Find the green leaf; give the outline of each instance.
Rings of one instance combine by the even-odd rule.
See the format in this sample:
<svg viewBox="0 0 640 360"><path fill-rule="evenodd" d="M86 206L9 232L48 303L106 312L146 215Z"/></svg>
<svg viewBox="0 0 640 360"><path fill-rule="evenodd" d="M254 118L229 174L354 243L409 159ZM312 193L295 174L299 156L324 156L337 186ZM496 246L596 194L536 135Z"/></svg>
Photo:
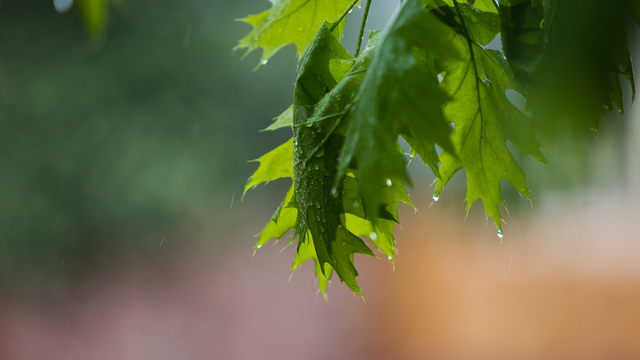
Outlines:
<svg viewBox="0 0 640 360"><path fill-rule="evenodd" d="M300 60L311 44L318 30L324 21L334 22L346 10L353 0L271 0L272 8L266 11L240 20L253 25L254 29L237 44L237 49L246 49L245 55L259 48L263 48L261 62L267 61L280 49L289 44L296 44L298 57ZM338 33L341 33L344 23L343 21L338 27Z"/></svg>
<svg viewBox="0 0 640 360"><path fill-rule="evenodd" d="M620 77L630 81L635 95L632 62L626 42L625 21L629 14L638 22L640 7L635 0L608 1L604 0L500 0L499 9L493 0L404 0L386 31L372 33L366 50L354 59L339 42L342 27L321 22L338 18L351 1L323 0L272 0L273 6L269 11L243 19L255 27L237 46L250 52L262 47L264 61L285 44L296 43L299 57L306 52L295 85L293 105L276 118L265 131L291 127L294 138L257 160L261 163L244 190L283 177L291 177L294 183L260 235L256 250L274 238L279 239L292 229L296 230L287 247L298 240L292 271L312 259L320 290L326 298L326 290L334 271L352 291L360 293L354 259L356 252L373 256L365 237L392 262L396 254L394 227L398 221L398 201L412 205L404 185L410 183L406 168L405 154L397 142L402 136L437 176L436 197L456 172L464 168L467 178L467 211L481 198L487 218L491 216L501 235L500 203L505 206L501 186L503 179L529 199L525 176L508 147L507 141L524 154L545 162L533 130L569 117L579 125L597 127L600 116L615 104L622 113L624 106ZM518 93L528 99L525 108L517 108L507 99L509 93ZM504 52L486 49L500 32Z"/></svg>
<svg viewBox="0 0 640 360"><path fill-rule="evenodd" d="M459 8L461 14L464 18L471 40L480 45L486 45L493 41L500 30L500 25L499 16L494 4L490 0L488 4L483 4L486 6L480 6L479 2L474 3L473 6L468 4L460 3ZM476 7L477 6L488 9L483 11Z"/></svg>
<svg viewBox="0 0 640 360"><path fill-rule="evenodd" d="M292 167L293 157L293 139L291 139L265 155L254 161L260 162L260 166L256 171L249 179L246 185L243 193L243 197L249 189L254 188L261 183L267 183L276 179L287 177L293 177L293 171Z"/></svg>
<svg viewBox="0 0 640 360"><path fill-rule="evenodd" d="M347 230L343 218L344 209L342 197L343 186L334 187L337 170L337 159L343 144L343 136L335 132L342 119L351 99L346 96L342 97L345 88L349 88L351 83L348 73L338 87L338 81L331 72L331 60L351 60L352 58L324 23L305 58L298 76L294 92L294 173L295 195L299 213L296 231L300 238L299 247L312 242L315 250L320 269L324 274L325 264L329 264L352 291L360 293L360 289L355 279L358 274L353 264L353 253L373 254L362 240Z"/></svg>
<svg viewBox="0 0 640 360"><path fill-rule="evenodd" d="M277 209L270 220L260 234L259 239L255 247L255 250L259 249L270 240L274 238L279 239L296 226L298 212L296 206L289 206L289 205L293 199L294 193L293 183L285 198L281 204Z"/></svg>
<svg viewBox="0 0 640 360"><path fill-rule="evenodd" d="M353 264L355 252L374 255L358 236L367 236L388 258L393 259L395 248L392 225L398 220L397 203L401 200L411 205L401 180L382 189L383 199L378 215L383 219L375 225L366 219L353 170L335 187L338 156L342 146L347 119L346 114L355 101L367 68L373 56L380 37L380 32L372 32L366 50L356 60L350 56L327 27L323 25L301 67L296 86L292 112L286 111L279 117L286 120L292 113L294 134L293 149L289 147L289 142L260 158L261 166L248 182L247 189L265 181L292 175L288 170L294 165L294 185L261 234L256 249L262 246L272 238L280 238L293 227L299 239L297 253L292 269L294 270L304 262L311 259L316 263L316 274L319 278L319 288L326 297L326 287L334 269L342 280L355 292L361 292L354 278L358 275ZM275 168L273 172L263 170L262 165Z"/></svg>
<svg viewBox="0 0 640 360"><path fill-rule="evenodd" d="M402 181L393 182L389 180L386 185L381 189L383 206L380 207L377 220L372 221L370 216L367 216L362 205L362 200L358 192L357 183L354 174L349 173L343 180L343 203L345 214L345 220L347 229L357 236L361 237L364 236L368 237L376 247L384 253L389 260L393 260L395 256L395 238L393 232L395 223L399 223L398 212L398 202L401 201L413 207Z"/></svg>
<svg viewBox="0 0 640 360"><path fill-rule="evenodd" d="M293 123L293 106L291 106L284 111L284 112L274 119L274 122L268 127L261 131L271 131L286 127L291 127Z"/></svg>
<svg viewBox="0 0 640 360"><path fill-rule="evenodd" d="M501 40L504 53L517 77L525 76L532 73L538 68L543 57L548 39L548 31L553 21L553 15L555 11L555 0L550 1L512 0L500 0L500 8Z"/></svg>
<svg viewBox="0 0 640 360"><path fill-rule="evenodd" d="M326 300L327 296L327 287L332 277L333 270L329 264L325 264L325 268L321 269L318 261L317 260L317 256L312 242L304 242L299 245L292 268L292 275L296 269L309 260L313 260L315 268L315 275L318 279L318 288L319 288Z"/></svg>
<svg viewBox="0 0 640 360"><path fill-rule="evenodd" d="M345 219L346 225L350 232L359 237L367 236L375 246L385 254L389 260L394 261L396 249L395 242L395 238L393 233L395 222L389 220L379 219L374 223L357 216L346 214Z"/></svg>
<svg viewBox="0 0 640 360"><path fill-rule="evenodd" d="M495 5L494 0L462 0L458 1L459 5L465 6L466 5L471 5L480 11L485 12L497 12ZM430 4L436 4L441 1L450 7L454 7L454 0L425 0ZM519 1L521 0L514 0Z"/></svg>
<svg viewBox="0 0 640 360"><path fill-rule="evenodd" d="M451 130L442 116L441 106L446 100L446 93L439 88L438 74L432 53L437 50L452 57L456 57L456 49L451 46L447 34L448 28L431 11L425 10L418 0L409 0L404 2L379 45L359 92L347 133L345 146L341 155L340 170L341 177L353 162L357 163L359 190L364 201L366 213L376 219L380 205L384 201L381 190L385 188L389 179L394 183L410 182L405 170L406 163L398 147L398 138L401 134L437 174L437 155L434 145L438 144L449 151L454 151L448 138Z"/></svg>
<svg viewBox="0 0 640 360"><path fill-rule="evenodd" d="M436 197L448 181L459 169L465 168L467 176L467 212L477 199L482 198L486 215L492 217L498 230L502 231L499 204L505 206L499 181L504 179L513 185L520 193L529 198L529 191L525 182L525 175L507 147L506 140L510 141L523 153L532 155L541 161L545 161L540 151L540 146L533 136L531 119L514 107L508 100L505 94L507 89L524 92L514 79L507 62L500 52L484 48L474 41L463 15L461 24L455 25L456 18L450 15L449 20L454 25L448 37L463 58L451 58L443 54L440 58L442 71L446 74L440 86L450 98L444 108L445 117L455 124L451 140L456 151L457 157L445 152L440 157L441 161L440 172L435 192Z"/></svg>
<svg viewBox="0 0 640 360"><path fill-rule="evenodd" d="M504 49L507 57L515 72L517 78L528 92L527 109L531 111L540 129L547 133L554 133L559 123L570 119L577 130L597 129L601 117L616 104L619 110L623 113L622 92L618 75L623 75L635 87L631 62L627 46L626 25L630 7L636 6L633 1L579 0L508 1L502 0L500 8Z"/></svg>

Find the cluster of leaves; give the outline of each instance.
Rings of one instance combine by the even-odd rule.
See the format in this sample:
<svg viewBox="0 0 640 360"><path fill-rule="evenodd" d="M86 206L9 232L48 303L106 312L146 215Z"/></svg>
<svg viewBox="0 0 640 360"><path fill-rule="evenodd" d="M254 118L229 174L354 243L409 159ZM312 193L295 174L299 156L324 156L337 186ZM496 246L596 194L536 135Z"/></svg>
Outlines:
<svg viewBox="0 0 640 360"><path fill-rule="evenodd" d="M525 175L507 146L507 140L523 154L545 162L534 134L568 117L578 125L596 129L601 115L615 106L623 112L620 76L634 82L631 61L626 43L626 16L630 13L638 23L640 11L634 1L576 0L465 0L404 0L386 30L371 32L366 49L354 57L340 44L342 18L355 3L347 0L272 0L273 6L269 11L243 19L255 27L237 46L251 51L263 47L262 62L267 61L277 50L288 44L296 44L301 61L292 104L267 130L289 127L293 132L292 139L257 160L261 163L246 185L245 192L261 183L290 176L294 182L278 209L260 235L256 248L295 229L289 245L298 240L293 270L309 259L314 261L321 291L326 295L326 286L334 271L352 291L360 293L354 261L354 253L374 254L362 239L366 237L393 262L395 251L394 224L398 222L397 202L411 204L404 186L411 183L406 171L406 157L397 141L402 136L411 147L411 156L417 154L437 177L434 200L458 169L467 171L467 210L481 198L487 217L491 216L502 238L500 204L504 204L500 182L504 178L522 195L529 198ZM517 108L508 99L509 92L527 97L527 108ZM504 53L486 47L499 37Z"/></svg>

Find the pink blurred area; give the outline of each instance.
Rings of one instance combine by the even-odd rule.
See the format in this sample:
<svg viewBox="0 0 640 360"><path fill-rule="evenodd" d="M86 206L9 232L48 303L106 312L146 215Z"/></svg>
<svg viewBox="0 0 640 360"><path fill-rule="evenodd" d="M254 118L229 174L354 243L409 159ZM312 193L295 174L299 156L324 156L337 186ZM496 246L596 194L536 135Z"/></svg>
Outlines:
<svg viewBox="0 0 640 360"><path fill-rule="evenodd" d="M152 265L129 262L93 271L52 297L4 296L0 302L0 360L60 359L500 359L640 359L640 225L637 221L640 212L621 197L592 205L557 205L526 223L512 221L502 242L479 220L445 219L447 212L432 208L420 215L405 208L403 231L398 229L399 252L395 269L385 260L360 256L356 258L366 302L338 283L331 284L328 302L316 292L311 266L307 264L288 281L293 247L279 254L282 244L264 247L252 259L250 234L239 233L234 236L234 245L214 250L193 249L180 251ZM173 253L170 240L163 245L165 253Z"/></svg>

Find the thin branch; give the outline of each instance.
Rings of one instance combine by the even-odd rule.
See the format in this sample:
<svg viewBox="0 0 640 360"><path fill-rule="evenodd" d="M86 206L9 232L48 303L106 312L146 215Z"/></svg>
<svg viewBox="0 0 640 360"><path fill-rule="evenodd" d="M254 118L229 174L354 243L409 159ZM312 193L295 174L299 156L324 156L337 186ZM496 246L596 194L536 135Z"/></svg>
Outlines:
<svg viewBox="0 0 640 360"><path fill-rule="evenodd" d="M368 15L371 3L371 0L367 0L365 10L362 21L360 30L356 49L355 56L356 57L359 55L361 47L362 40L364 35L365 26L368 19Z"/></svg>
<svg viewBox="0 0 640 360"><path fill-rule="evenodd" d="M342 14L332 25L329 29L332 32L338 25L347 15L353 8L357 4L359 0L354 0L350 5Z"/></svg>

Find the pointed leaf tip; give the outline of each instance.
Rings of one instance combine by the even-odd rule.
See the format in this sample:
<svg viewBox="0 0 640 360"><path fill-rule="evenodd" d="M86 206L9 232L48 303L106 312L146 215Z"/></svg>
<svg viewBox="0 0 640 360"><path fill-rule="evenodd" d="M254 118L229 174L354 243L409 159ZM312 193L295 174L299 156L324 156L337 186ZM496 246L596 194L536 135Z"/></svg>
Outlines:
<svg viewBox="0 0 640 360"><path fill-rule="evenodd" d="M263 51L260 62L268 60L279 50L286 45L293 44L297 46L297 55L300 60L311 44L318 30L324 21L334 22L350 4L352 0L273 0L271 9L258 14L253 15L237 20L251 24L254 28L239 42L236 48L246 50L245 55L262 47ZM344 21L337 27L340 35L344 26Z"/></svg>

